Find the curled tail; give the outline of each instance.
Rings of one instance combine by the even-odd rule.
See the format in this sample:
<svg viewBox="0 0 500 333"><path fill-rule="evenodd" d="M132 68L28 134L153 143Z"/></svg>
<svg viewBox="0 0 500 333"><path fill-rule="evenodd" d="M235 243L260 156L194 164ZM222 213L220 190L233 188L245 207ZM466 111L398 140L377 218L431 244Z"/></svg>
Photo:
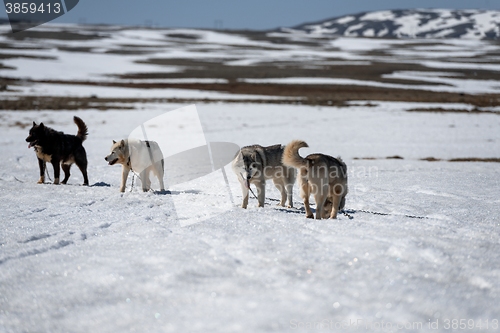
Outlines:
<svg viewBox="0 0 500 333"><path fill-rule="evenodd" d="M308 164L307 160L303 158L297 153L300 148L308 147L307 143L303 141L299 140L295 140L286 145L283 154L282 161L284 165L297 168L306 167Z"/></svg>
<svg viewBox="0 0 500 333"><path fill-rule="evenodd" d="M78 128L78 131L76 136L82 140L82 142L86 140L88 133L88 129L86 125L82 119L76 116L74 116L74 121Z"/></svg>

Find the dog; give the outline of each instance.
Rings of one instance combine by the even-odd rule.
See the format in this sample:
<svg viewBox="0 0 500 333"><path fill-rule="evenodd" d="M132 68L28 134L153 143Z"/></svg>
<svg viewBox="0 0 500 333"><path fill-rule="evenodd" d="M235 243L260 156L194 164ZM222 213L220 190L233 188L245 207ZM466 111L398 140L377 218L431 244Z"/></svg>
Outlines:
<svg viewBox="0 0 500 333"><path fill-rule="evenodd" d="M283 155L283 164L292 167L299 169L299 184L301 195L303 199L307 218L312 218L314 217L309 205L309 200L310 194L313 194L316 202L316 219L327 218L336 219L338 212L344 208L345 204L345 198L348 192L348 186L347 167L340 157L336 158L328 155L320 154L311 154L304 158L297 153L300 148L308 147L306 142L298 140L294 140L286 146Z"/></svg>
<svg viewBox="0 0 500 333"><path fill-rule="evenodd" d="M104 158L110 166L118 163L122 165L122 174L120 192L124 192L126 187L126 182L129 172L132 171L137 174L141 180L143 192L149 191L151 184L149 176L152 171L157 178L160 184L160 190L164 192L164 162L162 152L157 142L153 141L144 141L136 139L126 139L119 142L113 140L110 154Z"/></svg>
<svg viewBox="0 0 500 333"><path fill-rule="evenodd" d="M46 126L41 122L38 126L33 120L33 125L26 140L29 143L28 148L34 147L38 160L40 176L37 184L43 184L45 181L45 175L46 162L50 162L54 170L54 180L53 184L59 184L60 176L60 166L63 169L65 176L61 183L66 184L70 175L70 168L73 163L77 165L82 173L84 180L83 185L88 186L87 165L88 165L86 152L82 144L86 139L88 135L88 129L84 121L75 115L73 119L79 130L76 135L69 135Z"/></svg>
<svg viewBox="0 0 500 333"><path fill-rule="evenodd" d="M243 147L233 160L232 165L233 172L235 173L241 185L243 200L241 207L246 209L248 204L250 185L255 183L258 193L258 207L264 207L265 195L265 183L267 179L272 179L275 185L281 193L281 200L279 205L284 206L288 199L288 208L293 207L292 194L293 185L296 178L296 172L294 168L286 167L281 163L284 148L281 144L265 147L259 145L255 145Z"/></svg>

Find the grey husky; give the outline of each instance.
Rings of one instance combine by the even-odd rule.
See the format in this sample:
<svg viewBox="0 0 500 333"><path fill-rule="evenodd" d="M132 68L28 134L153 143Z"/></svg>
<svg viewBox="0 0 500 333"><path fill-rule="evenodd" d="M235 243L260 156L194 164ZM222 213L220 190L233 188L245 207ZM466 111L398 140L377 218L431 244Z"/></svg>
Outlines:
<svg viewBox="0 0 500 333"><path fill-rule="evenodd" d="M288 207L293 207L292 194L293 185L296 178L296 169L285 166L281 163L284 147L280 144L267 147L263 147L259 145L255 145L243 147L235 157L232 163L232 168L240 183L243 197L242 208L247 208L249 196L250 186L252 183L256 186L258 193L258 207L264 207L265 195L265 181L271 178L281 194L281 199L279 205L284 206L288 199Z"/></svg>
<svg viewBox="0 0 500 333"><path fill-rule="evenodd" d="M300 148L308 147L306 142L298 140L294 140L286 146L283 156L283 165L292 166L299 169L299 186L304 203L307 218L313 218L313 214L309 205L309 196L313 193L316 204L316 219L329 218L336 219L338 211L344 209L345 203L345 197L348 193L347 174L347 167L340 157L336 158L323 154L311 154L304 158L297 153Z"/></svg>

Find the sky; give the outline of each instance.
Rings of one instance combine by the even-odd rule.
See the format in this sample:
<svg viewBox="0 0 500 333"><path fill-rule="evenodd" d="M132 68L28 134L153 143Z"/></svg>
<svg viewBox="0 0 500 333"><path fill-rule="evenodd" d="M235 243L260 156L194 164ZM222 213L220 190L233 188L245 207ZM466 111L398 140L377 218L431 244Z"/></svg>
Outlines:
<svg viewBox="0 0 500 333"><path fill-rule="evenodd" d="M156 27L170 27L265 30L280 27L292 27L303 23L317 21L334 17L368 11L391 9L424 8L479 9L493 9L500 10L500 0L421 0L417 1L393 0L379 0L375 1L361 0L221 0L80 0L77 6L68 13L54 21L61 23L114 24L125 25L142 25ZM6 18L5 11L0 17Z"/></svg>

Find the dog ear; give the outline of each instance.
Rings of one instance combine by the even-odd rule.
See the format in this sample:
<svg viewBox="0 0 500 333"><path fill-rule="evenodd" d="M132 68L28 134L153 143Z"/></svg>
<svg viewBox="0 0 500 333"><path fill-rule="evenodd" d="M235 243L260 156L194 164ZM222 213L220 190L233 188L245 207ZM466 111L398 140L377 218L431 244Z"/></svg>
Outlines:
<svg viewBox="0 0 500 333"><path fill-rule="evenodd" d="M237 155L236 157L236 161L239 162L241 162L243 159L243 155L241 151L242 150L240 150Z"/></svg>
<svg viewBox="0 0 500 333"><path fill-rule="evenodd" d="M33 120L33 126L36 126L36 124Z"/></svg>
<svg viewBox="0 0 500 333"><path fill-rule="evenodd" d="M114 140L112 140L114 145L115 143L116 145L116 141Z"/></svg>
<svg viewBox="0 0 500 333"><path fill-rule="evenodd" d="M43 122L41 123L40 123L39 127L42 128L44 128L44 126Z"/></svg>
<svg viewBox="0 0 500 333"><path fill-rule="evenodd" d="M120 147L124 147L125 145L125 141L122 139L120 143Z"/></svg>

